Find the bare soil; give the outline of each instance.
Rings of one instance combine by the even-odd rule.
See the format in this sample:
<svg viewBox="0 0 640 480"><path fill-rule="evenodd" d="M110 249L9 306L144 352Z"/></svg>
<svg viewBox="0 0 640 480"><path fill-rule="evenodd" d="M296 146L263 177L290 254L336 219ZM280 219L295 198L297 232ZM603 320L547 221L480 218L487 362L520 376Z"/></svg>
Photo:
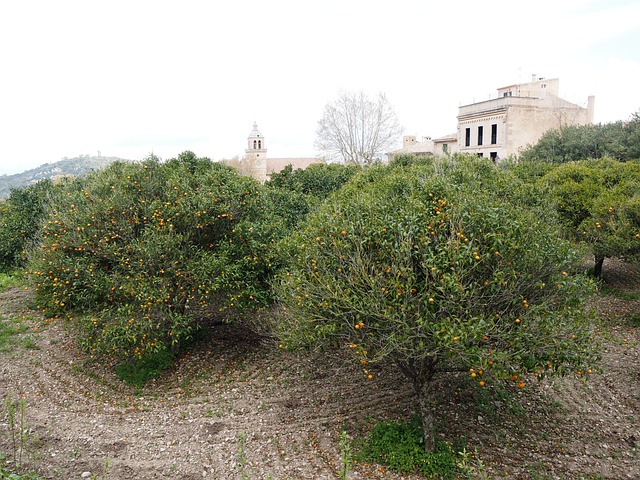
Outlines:
<svg viewBox="0 0 640 480"><path fill-rule="evenodd" d="M342 458L340 433L344 428L350 440L362 436L378 421L410 419L415 409L411 387L392 366L377 367L373 380L367 380L360 367L341 351L292 355L238 328L218 327L208 342L200 342L178 360L171 370L139 391L116 378L112 366L98 364L79 351L63 323L47 323L26 307L30 292L13 288L0 294L0 314L5 321L25 323L30 328L11 352L0 352L0 399L24 398L26 406L23 464L48 479L98 478L121 479L339 479ZM608 260L603 273L609 289L594 300L601 318L602 364L586 382L576 376L531 383L524 391L497 386L485 389L470 387L464 377L447 377L438 385L438 435L451 442L465 442L468 451L474 452L476 472L488 478L533 479L640 479L640 267ZM348 479L419 479L417 475L396 475L379 466L353 463ZM6 414L0 417L0 451L10 460L16 451L9 440Z"/></svg>

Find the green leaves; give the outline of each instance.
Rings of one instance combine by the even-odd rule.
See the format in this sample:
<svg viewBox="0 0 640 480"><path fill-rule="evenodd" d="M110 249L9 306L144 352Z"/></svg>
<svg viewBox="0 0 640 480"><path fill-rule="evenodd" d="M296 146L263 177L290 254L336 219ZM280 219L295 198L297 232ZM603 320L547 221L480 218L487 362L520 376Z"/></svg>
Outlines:
<svg viewBox="0 0 640 480"><path fill-rule="evenodd" d="M516 371L546 372L546 364L561 357L574 366L582 362L580 354L559 355L556 348L582 352L591 332L584 315L573 312L569 317L564 310L585 282L580 276L563 276L563 272L572 272L580 257L570 244L559 239L557 224L532 202L522 205L518 196L509 194L523 185L514 177L482 160L461 158L451 161L439 159L385 168L372 168L362 172L309 216L306 228L289 239L285 246L291 257L287 272L276 287L288 313L280 328L285 345L339 343L372 360L386 358L409 365L436 363L440 369L482 367L486 373L509 378ZM574 344L562 341L578 331L573 338Z"/></svg>
<svg viewBox="0 0 640 480"><path fill-rule="evenodd" d="M609 159L576 162L561 165L545 175L542 180L546 184L557 211L562 221L567 235L577 241L586 243L597 258L620 257L628 260L640 257L640 163L636 161L620 162Z"/></svg>
<svg viewBox="0 0 640 480"><path fill-rule="evenodd" d="M420 473L430 478L454 478L456 471L456 454L450 445L440 441L436 444L435 452L425 452L423 443L423 434L419 418L414 418L410 423L385 422L376 424L372 429L368 440L357 454L356 458L360 461L377 463L387 465L390 470L399 473Z"/></svg>
<svg viewBox="0 0 640 480"><path fill-rule="evenodd" d="M8 199L0 202L0 272L7 272L24 265L24 249L31 243L38 233L39 224L43 216L49 193L55 188L50 180L43 180L33 185L22 189L12 190Z"/></svg>
<svg viewBox="0 0 640 480"><path fill-rule="evenodd" d="M263 307L271 302L269 280L276 266L271 255L274 242L288 231L277 216L269 216L263 188L253 179L239 176L231 169L184 151L178 158L164 163L152 157L139 164L115 163L103 171L61 186L51 198L39 245L30 252L29 276L36 292L36 300L45 315L73 317L83 336L83 343L91 353L137 358L166 349L175 349L191 336L192 331L211 317L228 320L243 307Z"/></svg>
<svg viewBox="0 0 640 480"><path fill-rule="evenodd" d="M591 159L612 158L622 162L640 158L640 120L637 113L628 121L621 121L605 124L593 124L577 126L567 126L559 129L551 130L542 136L537 144L525 150L519 159L525 163L535 160L551 163L561 163Z"/></svg>

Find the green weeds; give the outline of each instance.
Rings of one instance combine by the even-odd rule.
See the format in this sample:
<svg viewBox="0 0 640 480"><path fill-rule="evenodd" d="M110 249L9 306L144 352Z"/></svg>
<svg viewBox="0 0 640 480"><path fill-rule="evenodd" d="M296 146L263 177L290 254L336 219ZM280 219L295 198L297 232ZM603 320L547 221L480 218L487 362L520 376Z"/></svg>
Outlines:
<svg viewBox="0 0 640 480"><path fill-rule="evenodd" d="M0 464L0 480L43 480L43 478L32 472L28 472L19 474L11 471L6 467L5 467Z"/></svg>
<svg viewBox="0 0 640 480"><path fill-rule="evenodd" d="M489 478L485 470L484 463L476 456L478 455L463 449L457 453L459 456L456 465L460 474L461 478L470 479L484 480Z"/></svg>
<svg viewBox="0 0 640 480"><path fill-rule="evenodd" d="M28 431L25 421L25 417L26 403L24 399L14 400L11 394L6 399L4 409L4 417L6 418L7 426L6 434L8 438L11 451L10 455L14 464L18 465L22 465L23 459L29 438Z"/></svg>
<svg viewBox="0 0 640 480"><path fill-rule="evenodd" d="M357 460L363 462L376 463L387 466L390 470L399 473L419 473L430 478L454 478L456 473L458 460L457 455L451 445L442 441L436 441L434 452L425 452L420 419L416 417L408 423L385 422L374 425L369 438L355 456Z"/></svg>
<svg viewBox="0 0 640 480"><path fill-rule="evenodd" d="M173 353L165 349L163 349L157 352L148 354L139 359L130 360L121 364L116 367L116 375L124 382L141 389L147 381L157 377L171 367L175 358Z"/></svg>
<svg viewBox="0 0 640 480"><path fill-rule="evenodd" d="M21 323L15 321L7 320L0 318L0 353L6 353L12 350L19 341L17 336L27 331L28 327ZM30 342L24 345L29 349Z"/></svg>
<svg viewBox="0 0 640 480"><path fill-rule="evenodd" d="M349 472L352 460L351 445L347 436L346 430L343 428L340 433L340 441L341 463L341 468L339 472L339 478L342 480L347 480L347 476Z"/></svg>
<svg viewBox="0 0 640 480"><path fill-rule="evenodd" d="M640 300L640 293L634 292L628 292L620 289L608 284L601 282L600 286L600 290L602 294L612 296L622 300L631 301L636 300Z"/></svg>
<svg viewBox="0 0 640 480"><path fill-rule="evenodd" d="M0 292L4 291L10 288L18 287L24 284L23 280L21 278L18 274L12 274L0 273Z"/></svg>
<svg viewBox="0 0 640 480"><path fill-rule="evenodd" d="M248 465L248 461L246 453L246 448L247 436L243 431L238 434L238 449L236 455L237 458L239 471L241 475L242 480L249 480L249 475L247 469Z"/></svg>
<svg viewBox="0 0 640 480"><path fill-rule="evenodd" d="M39 479L39 477L33 473L29 472L19 474L13 472L25 470L24 466L32 456L32 452L30 449L37 440L36 436L27 425L25 416L26 412L26 401L23 399L14 399L13 395L9 394L5 401L1 417L6 428L0 433L7 438L7 442L9 449L8 453L0 452L0 479L10 479L14 480L31 479ZM10 473L8 464L12 465Z"/></svg>
<svg viewBox="0 0 640 480"><path fill-rule="evenodd" d="M92 474L91 477L92 480L106 480L108 477L110 470L111 462L109 458L106 458L104 462L103 467L100 473L98 474Z"/></svg>

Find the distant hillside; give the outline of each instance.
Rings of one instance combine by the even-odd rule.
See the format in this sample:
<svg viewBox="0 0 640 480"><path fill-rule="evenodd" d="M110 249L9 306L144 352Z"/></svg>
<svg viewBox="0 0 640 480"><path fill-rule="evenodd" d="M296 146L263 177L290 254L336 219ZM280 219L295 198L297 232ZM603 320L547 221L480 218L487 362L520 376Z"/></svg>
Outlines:
<svg viewBox="0 0 640 480"><path fill-rule="evenodd" d="M129 161L116 157L108 157L83 155L75 158L66 158L54 163L47 163L33 169L17 174L0 176L0 199L7 198L11 189L21 188L37 182L37 181L48 178L52 179L62 176L82 176L94 171L102 169L108 165L115 161Z"/></svg>

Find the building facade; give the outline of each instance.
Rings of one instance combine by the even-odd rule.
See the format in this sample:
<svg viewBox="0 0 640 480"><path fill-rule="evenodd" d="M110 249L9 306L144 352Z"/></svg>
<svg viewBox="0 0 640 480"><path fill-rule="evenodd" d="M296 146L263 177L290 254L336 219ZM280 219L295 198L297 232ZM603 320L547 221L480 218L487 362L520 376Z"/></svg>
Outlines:
<svg viewBox="0 0 640 480"><path fill-rule="evenodd" d="M399 154L436 155L441 156L456 152L467 153L498 160L513 155L518 155L521 150L536 143L546 131L568 126L584 125L593 123L595 96L588 97L586 108L567 101L559 97L559 79L534 78L529 82L499 88L497 98L459 107L457 131L452 134L437 138L424 137L420 143L415 136L403 136L403 148L388 153L389 161Z"/></svg>
<svg viewBox="0 0 640 480"><path fill-rule="evenodd" d="M518 154L523 148L536 143L545 132L563 127L589 124L593 122L594 96L589 96L586 109L562 99L558 95L559 79L533 78L531 82L498 88L498 98L459 107L456 151L470 153L496 160Z"/></svg>
<svg viewBox="0 0 640 480"><path fill-rule="evenodd" d="M310 164L325 164L324 158L305 158L301 157L287 158L268 158L267 153L266 140L258 129L257 124L254 122L252 130L247 139L247 147L244 158L242 160L242 171L262 182L268 181L273 173L278 173L288 165L292 165L294 170L307 168Z"/></svg>
<svg viewBox="0 0 640 480"><path fill-rule="evenodd" d="M437 138L433 140L434 144L434 154L438 156L445 156L457 151L457 132L441 137Z"/></svg>

